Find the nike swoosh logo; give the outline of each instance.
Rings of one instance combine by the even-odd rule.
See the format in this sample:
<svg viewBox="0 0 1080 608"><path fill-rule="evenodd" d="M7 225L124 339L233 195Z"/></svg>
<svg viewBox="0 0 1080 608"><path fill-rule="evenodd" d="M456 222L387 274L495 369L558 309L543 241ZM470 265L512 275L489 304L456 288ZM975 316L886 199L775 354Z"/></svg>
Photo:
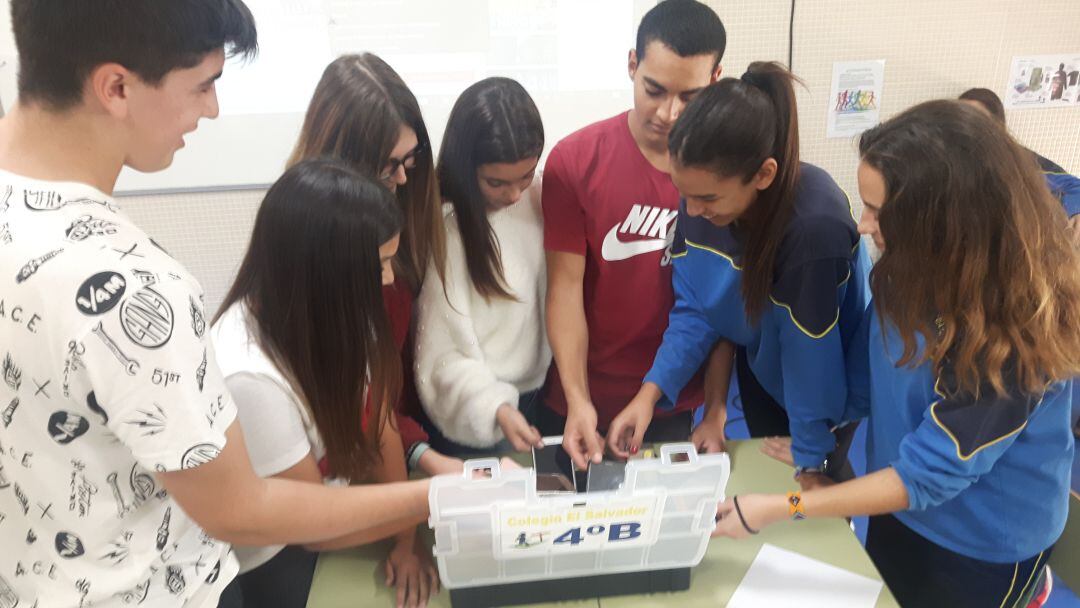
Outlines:
<svg viewBox="0 0 1080 608"><path fill-rule="evenodd" d="M601 254L606 261L618 261L628 259L635 256L663 250L668 246L668 241L664 239L651 239L626 242L620 241L617 236L618 229L621 225L621 221L613 227L606 235L602 244Z"/></svg>

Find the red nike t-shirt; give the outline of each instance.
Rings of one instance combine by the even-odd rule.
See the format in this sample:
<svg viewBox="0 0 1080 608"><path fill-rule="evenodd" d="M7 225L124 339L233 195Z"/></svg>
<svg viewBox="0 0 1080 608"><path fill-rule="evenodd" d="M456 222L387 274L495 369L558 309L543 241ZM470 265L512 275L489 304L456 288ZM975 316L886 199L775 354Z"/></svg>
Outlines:
<svg viewBox="0 0 1080 608"><path fill-rule="evenodd" d="M545 249L586 256L583 293L589 335L588 366L589 393L597 410L599 428L605 431L610 422L637 393L659 347L674 300L671 278L670 249L680 197L668 174L655 169L638 149L628 126L628 112L583 128L559 142L552 150L545 166L542 182ZM549 374L547 405L565 416L568 407L557 368L553 365ZM694 408L704 401L700 371L681 393L674 412Z"/></svg>

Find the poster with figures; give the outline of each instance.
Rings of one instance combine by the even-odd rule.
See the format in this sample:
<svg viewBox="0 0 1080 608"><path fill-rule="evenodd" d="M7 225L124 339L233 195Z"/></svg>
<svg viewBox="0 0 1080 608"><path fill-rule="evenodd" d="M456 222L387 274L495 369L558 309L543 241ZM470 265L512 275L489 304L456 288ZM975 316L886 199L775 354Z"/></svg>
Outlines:
<svg viewBox="0 0 1080 608"><path fill-rule="evenodd" d="M1080 52L1068 54L1032 56L1024 57L1018 56L1013 58L1006 90L1003 96L1005 107L1012 109L1066 107L1080 107Z"/></svg>
<svg viewBox="0 0 1080 608"><path fill-rule="evenodd" d="M879 123L885 63L885 60L834 62L827 119L827 138L851 137L857 135Z"/></svg>

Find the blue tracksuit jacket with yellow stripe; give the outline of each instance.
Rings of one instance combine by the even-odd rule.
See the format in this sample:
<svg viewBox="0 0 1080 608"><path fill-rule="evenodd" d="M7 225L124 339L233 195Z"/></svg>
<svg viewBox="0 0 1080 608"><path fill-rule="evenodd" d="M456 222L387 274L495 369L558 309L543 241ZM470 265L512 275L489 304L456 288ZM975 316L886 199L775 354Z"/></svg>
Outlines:
<svg viewBox="0 0 1080 608"><path fill-rule="evenodd" d="M835 444L830 428L841 421L846 395L845 351L861 320L867 302L869 258L859 238L846 194L822 168L802 163L794 210L776 259L771 301L756 325L749 322L740 289L742 274L737 226L718 227L706 219L687 215L685 201L681 204L672 249L675 302L661 346L644 381L658 384L664 395L660 407L677 401L678 393L699 368L718 339L725 338L746 348L748 365L764 389L789 413L793 455L798 466L819 467Z"/></svg>

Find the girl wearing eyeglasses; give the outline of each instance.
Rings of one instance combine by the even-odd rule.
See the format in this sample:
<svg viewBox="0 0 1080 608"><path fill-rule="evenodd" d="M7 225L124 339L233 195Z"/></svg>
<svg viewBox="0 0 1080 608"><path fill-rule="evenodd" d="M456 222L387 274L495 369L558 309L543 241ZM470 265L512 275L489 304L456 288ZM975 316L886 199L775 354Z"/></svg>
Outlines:
<svg viewBox="0 0 1080 608"><path fill-rule="evenodd" d="M546 277L537 166L545 142L541 117L531 97L518 82L505 78L487 78L465 89L452 109L440 151L438 173L441 192L447 200L447 264L445 282L429 271L419 298L416 359L419 394L425 410L433 424L432 443L438 450L460 455L513 449L524 452L541 443L541 435L533 425L533 411L551 359L543 322Z"/></svg>

